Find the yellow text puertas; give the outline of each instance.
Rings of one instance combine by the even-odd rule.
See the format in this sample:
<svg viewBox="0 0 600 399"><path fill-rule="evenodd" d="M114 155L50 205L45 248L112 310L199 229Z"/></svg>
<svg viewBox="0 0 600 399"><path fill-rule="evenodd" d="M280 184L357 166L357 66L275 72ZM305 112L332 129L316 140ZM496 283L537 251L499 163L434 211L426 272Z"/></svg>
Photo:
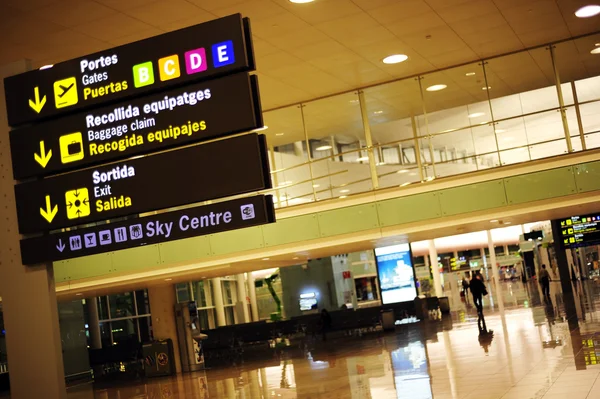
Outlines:
<svg viewBox="0 0 600 399"><path fill-rule="evenodd" d="M70 77L65 79L54 82L53 86L54 90L55 105L57 109L66 107L74 105L78 103L77 84L75 77Z"/></svg>
<svg viewBox="0 0 600 399"><path fill-rule="evenodd" d="M78 188L80 189L71 190L66 192L65 195L67 214L68 219L75 219L85 217L90 215L90 208L89 193L87 188Z"/></svg>
<svg viewBox="0 0 600 399"><path fill-rule="evenodd" d="M62 164L65 164L81 160L84 158L83 137L81 132L75 132L64 135L59 138L59 143L61 160Z"/></svg>

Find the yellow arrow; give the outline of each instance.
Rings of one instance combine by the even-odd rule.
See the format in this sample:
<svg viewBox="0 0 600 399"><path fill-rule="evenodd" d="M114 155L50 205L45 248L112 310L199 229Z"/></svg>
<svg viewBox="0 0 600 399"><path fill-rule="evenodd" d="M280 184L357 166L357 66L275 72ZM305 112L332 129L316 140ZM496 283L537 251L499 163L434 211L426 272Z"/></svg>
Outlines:
<svg viewBox="0 0 600 399"><path fill-rule="evenodd" d="M48 194L45 198L46 202L46 209L42 208L40 208L40 213L42 217L48 221L48 223L51 223L58 211L58 206L56 205L52 208L50 197Z"/></svg>
<svg viewBox="0 0 600 399"><path fill-rule="evenodd" d="M39 93L39 89L37 86L34 88L35 102L33 100L29 99L29 105L35 112L40 113L46 102L46 96L44 95L40 102Z"/></svg>
<svg viewBox="0 0 600 399"><path fill-rule="evenodd" d="M34 158L36 162L37 162L44 168L46 167L52 156L52 150L50 150L46 153L45 149L45 145L44 141L40 141L40 154L34 153Z"/></svg>

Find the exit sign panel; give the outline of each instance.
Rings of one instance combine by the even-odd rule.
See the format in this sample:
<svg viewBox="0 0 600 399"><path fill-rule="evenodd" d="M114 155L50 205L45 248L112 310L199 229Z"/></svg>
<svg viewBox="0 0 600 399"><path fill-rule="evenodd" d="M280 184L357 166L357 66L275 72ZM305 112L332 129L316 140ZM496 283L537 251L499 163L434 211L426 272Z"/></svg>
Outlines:
<svg viewBox="0 0 600 399"><path fill-rule="evenodd" d="M267 162L267 152L264 136L254 133L159 154L78 171L32 182L15 185L19 230L23 234L40 232L173 207L271 188L270 174Z"/></svg>
<svg viewBox="0 0 600 399"><path fill-rule="evenodd" d="M9 126L16 126L66 114L100 104L137 96L236 72L254 70L254 62L248 21L237 14L219 19L57 64L49 68L28 72L5 79L5 91Z"/></svg>

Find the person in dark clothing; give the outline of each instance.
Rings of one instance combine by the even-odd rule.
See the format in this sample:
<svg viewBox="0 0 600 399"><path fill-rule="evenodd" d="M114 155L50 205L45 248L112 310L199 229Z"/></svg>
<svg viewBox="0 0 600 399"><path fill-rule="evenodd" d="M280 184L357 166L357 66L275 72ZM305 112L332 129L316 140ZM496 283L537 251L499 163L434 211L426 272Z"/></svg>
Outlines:
<svg viewBox="0 0 600 399"><path fill-rule="evenodd" d="M462 296L464 297L467 304L469 303L468 299L469 283L466 276L462 278Z"/></svg>
<svg viewBox="0 0 600 399"><path fill-rule="evenodd" d="M483 280L483 276L478 272L474 276L469 285L473 298L474 303L477 309L478 314L483 312L482 296L487 295L487 291Z"/></svg>
<svg viewBox="0 0 600 399"><path fill-rule="evenodd" d="M320 320L321 332L322 333L323 341L326 341L326 334L331 328L332 321L331 316L326 309L322 309Z"/></svg>
<svg viewBox="0 0 600 399"><path fill-rule="evenodd" d="M550 281L551 281L549 272L546 270L546 266L544 263L539 273L539 282L541 286L543 295L546 301L550 301Z"/></svg>

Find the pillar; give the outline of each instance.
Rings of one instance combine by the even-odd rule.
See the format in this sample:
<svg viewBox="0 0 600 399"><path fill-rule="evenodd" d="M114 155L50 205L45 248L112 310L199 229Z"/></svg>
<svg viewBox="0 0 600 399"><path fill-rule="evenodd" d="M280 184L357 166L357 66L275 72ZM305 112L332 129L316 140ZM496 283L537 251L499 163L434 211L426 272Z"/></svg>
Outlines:
<svg viewBox="0 0 600 399"><path fill-rule="evenodd" d="M436 249L434 240L428 240L429 248L429 254L434 283L434 287L435 293L438 298L443 296L443 290L441 282L441 275L439 269L438 255Z"/></svg>
<svg viewBox="0 0 600 399"><path fill-rule="evenodd" d="M251 321L248 309L248 303L247 299L248 295L247 294L245 277L243 273L236 276L237 285L236 283L238 301L242 303L242 314L243 320L239 321L242 323L248 323Z"/></svg>
<svg viewBox="0 0 600 399"><path fill-rule="evenodd" d="M30 69L29 62L19 61L0 67L0 147L0 234L0 290L2 297L3 315L6 332L6 339L11 391L11 398L16 399L41 398L52 399L66 399L65 379L53 265L51 263L28 267L22 265L21 260L15 198L11 155L8 137L10 129L7 125L6 108L3 83L5 77L24 72Z"/></svg>
<svg viewBox="0 0 600 399"><path fill-rule="evenodd" d="M501 287L499 279L499 271L496 259L494 244L492 236L491 230L487 230L488 248L490 255L490 261L492 269L492 279L497 295L496 299L499 307L500 312L504 312L504 302L502 299L502 294Z"/></svg>
<svg viewBox="0 0 600 399"><path fill-rule="evenodd" d="M256 295L255 280L253 273L249 272L248 274L247 272L248 290L250 300L251 310L251 317L252 321L259 321L259 315L258 311Z"/></svg>
<svg viewBox="0 0 600 399"><path fill-rule="evenodd" d="M171 339L173 343L174 353L174 360L177 374L182 372L179 345L175 315L176 295L173 285L161 285L159 286L152 286L148 288L148 295L150 306L153 333L154 339L158 340Z"/></svg>
<svg viewBox="0 0 600 399"><path fill-rule="evenodd" d="M563 239L561 235L561 228L559 220L552 220L551 224L553 237L555 253L563 294L572 294L573 290L571 280L571 276L568 262L565 249L562 246Z"/></svg>
<svg viewBox="0 0 600 399"><path fill-rule="evenodd" d="M99 321L98 304L98 297L91 297L86 299L86 304L88 312L89 319L89 323L88 327L90 335L92 349L102 349L101 333Z"/></svg>
<svg viewBox="0 0 600 399"><path fill-rule="evenodd" d="M213 297L214 301L215 309L216 316L217 326L226 326L226 320L224 307L223 294L222 286L220 278L211 279Z"/></svg>

